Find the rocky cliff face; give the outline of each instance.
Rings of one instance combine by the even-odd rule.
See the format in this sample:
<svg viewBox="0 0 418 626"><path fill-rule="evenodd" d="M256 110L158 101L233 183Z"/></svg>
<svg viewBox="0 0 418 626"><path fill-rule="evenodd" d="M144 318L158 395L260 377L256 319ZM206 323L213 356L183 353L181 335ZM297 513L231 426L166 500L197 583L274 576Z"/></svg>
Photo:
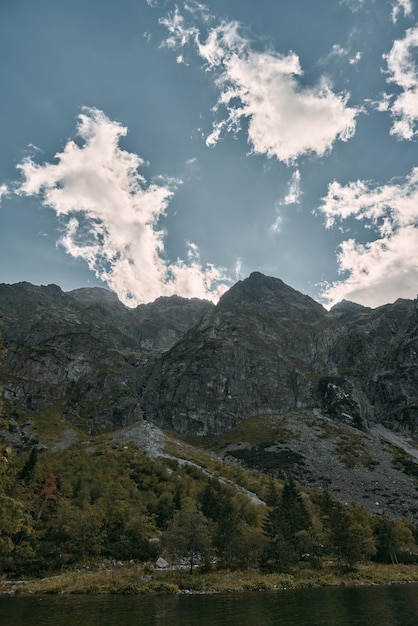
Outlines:
<svg viewBox="0 0 418 626"><path fill-rule="evenodd" d="M147 416L161 425L172 427L181 432L201 435L224 431L250 415L311 405L313 401L316 371L325 365L318 341L318 333L327 315L325 309L310 298L297 292L279 280L254 273L247 280L238 283L222 297L217 307L207 313L193 329L155 364L143 395L142 405Z"/></svg>
<svg viewBox="0 0 418 626"><path fill-rule="evenodd" d="M133 309L127 308L111 293L103 289L83 289L65 293L57 286L35 287L27 282L14 285L0 285L0 308L4 316L3 338L9 350L2 376L6 409L11 417L18 417L58 405L65 416L88 431L118 428L141 418L142 414L138 398L147 364L163 349L167 349L198 321L202 314L214 305L204 301L183 299L177 297L160 299L151 305L143 305Z"/></svg>
<svg viewBox="0 0 418 626"><path fill-rule="evenodd" d="M357 425L361 422L372 424L376 422L414 438L417 436L418 400L418 310L417 301L397 300L394 304L386 305L373 310L367 309L332 312L336 316L333 327L337 332L335 340L329 351L329 361L338 375L333 378L320 380L319 394L329 412L351 412L341 407L348 403L354 407L352 411Z"/></svg>
<svg viewBox="0 0 418 626"><path fill-rule="evenodd" d="M112 292L99 288L71 290L68 295L77 300L85 312L111 329L115 328L129 338L128 343L131 348L135 346L147 350L166 351L180 339L213 305L208 301L195 298L187 299L176 296L168 297L161 297L152 303L139 305L134 310L124 306Z"/></svg>
<svg viewBox="0 0 418 626"><path fill-rule="evenodd" d="M319 304L289 287L279 280L254 273L246 280L237 284L223 296L216 308L208 312L188 334L156 363L148 380L141 402L146 416L164 426L169 426L183 433L205 434L222 432L248 416L300 408L319 408L338 421L364 429L371 423L378 422L414 437L416 433L418 397L417 344L417 308L415 302L404 300L373 310L346 301L329 313Z"/></svg>
<svg viewBox="0 0 418 626"><path fill-rule="evenodd" d="M416 301L402 300L373 310L345 301L328 312L318 303L276 279L253 273L249 278L236 284L221 299L216 307L207 302L180 298L160 298L153 303L129 310L113 294L103 289L82 289L64 294L57 286L35 287L27 283L0 286L0 309L4 316L4 337L9 353L2 375L5 399L11 412L39 411L50 405L63 403L65 415L85 428L95 430L117 428L145 416L148 420L183 433L201 435L225 431L249 416L300 409L319 409L338 421L362 429L378 423L414 438L417 434L418 402L418 310Z"/></svg>

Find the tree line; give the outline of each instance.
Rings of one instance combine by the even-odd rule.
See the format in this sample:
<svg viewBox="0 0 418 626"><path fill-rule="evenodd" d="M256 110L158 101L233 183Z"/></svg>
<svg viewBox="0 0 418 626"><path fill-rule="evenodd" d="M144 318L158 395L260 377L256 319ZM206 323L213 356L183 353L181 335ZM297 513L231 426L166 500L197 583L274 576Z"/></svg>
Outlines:
<svg viewBox="0 0 418 626"><path fill-rule="evenodd" d="M256 504L221 479L210 477L193 465L180 464L174 459L151 459L131 447L112 446L107 442L90 447L81 442L64 451L58 452L32 450L12 460L9 453L6 465L2 461L0 520L0 569L18 575L36 575L73 566L88 559L155 561L159 556L194 569L196 565L231 569L259 568L265 571L287 571L304 564L320 568L325 560L332 559L343 567L353 567L356 563L370 559L390 563L416 561L418 531L409 521L370 516L360 504L342 505L325 492L303 490L292 481L280 482L272 479L260 487L266 505Z"/></svg>

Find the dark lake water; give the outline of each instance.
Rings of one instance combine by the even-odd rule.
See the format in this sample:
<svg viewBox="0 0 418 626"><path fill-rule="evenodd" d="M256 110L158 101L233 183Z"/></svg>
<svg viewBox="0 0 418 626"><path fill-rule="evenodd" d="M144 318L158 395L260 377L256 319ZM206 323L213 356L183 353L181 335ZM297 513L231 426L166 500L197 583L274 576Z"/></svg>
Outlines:
<svg viewBox="0 0 418 626"><path fill-rule="evenodd" d="M218 626L268 626L272 625L295 626L418 626L418 584L380 587L360 587L348 589L332 589L294 590L275 592L259 592L235 594L162 596L54 596L32 597L0 597L0 626L7 626L154 626Z"/></svg>

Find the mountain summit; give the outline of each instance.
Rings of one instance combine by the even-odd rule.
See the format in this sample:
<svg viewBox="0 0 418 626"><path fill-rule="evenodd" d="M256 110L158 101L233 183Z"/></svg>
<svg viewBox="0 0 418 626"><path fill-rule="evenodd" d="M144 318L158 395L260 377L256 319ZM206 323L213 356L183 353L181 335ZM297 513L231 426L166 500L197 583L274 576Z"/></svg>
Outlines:
<svg viewBox="0 0 418 626"><path fill-rule="evenodd" d="M224 309L235 306L264 306L275 310L275 314L288 314L299 319L309 319L313 321L326 314L326 310L318 303L308 296L304 295L298 291L287 285L281 280L273 277L269 277L257 272L253 272L249 277L242 281L238 282L222 296L218 304L219 308Z"/></svg>
<svg viewBox="0 0 418 626"><path fill-rule="evenodd" d="M173 427L177 430L201 435L226 430L246 417L265 412L286 410L302 406L312 406L315 381L325 367L325 349L321 345L321 321L326 318L327 312L321 305L277 279L255 272L248 278L239 282L223 295L217 306L206 314L197 325L156 364L144 391L142 404L146 416L164 426Z"/></svg>

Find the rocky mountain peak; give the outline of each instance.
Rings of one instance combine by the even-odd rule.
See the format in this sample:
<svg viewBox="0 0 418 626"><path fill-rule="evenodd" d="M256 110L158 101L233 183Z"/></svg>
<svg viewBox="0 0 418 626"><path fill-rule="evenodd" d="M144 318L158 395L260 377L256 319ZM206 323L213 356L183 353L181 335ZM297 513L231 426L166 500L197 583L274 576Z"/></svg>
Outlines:
<svg viewBox="0 0 418 626"><path fill-rule="evenodd" d="M228 303L233 304L237 304L255 302L260 302L267 299L281 295L287 289L294 290L288 286L282 281L276 278L266 276L259 272L252 272L249 277L243 280L239 281L232 287L221 297L220 302L224 304Z"/></svg>
<svg viewBox="0 0 418 626"><path fill-rule="evenodd" d="M94 287L90 288L81 288L65 292L82 304L87 305L104 303L111 304L122 304L115 293L107 289L99 287Z"/></svg>
<svg viewBox="0 0 418 626"><path fill-rule="evenodd" d="M257 307L274 310L274 315L314 321L326 314L326 310L317 302L289 286L277 278L266 276L259 272L253 272L248 278L235 284L231 289L222 296L218 304L218 309L243 308L253 309Z"/></svg>
<svg viewBox="0 0 418 626"><path fill-rule="evenodd" d="M331 312L336 313L358 313L367 312L371 311L371 309L360 304L344 299L343 300L334 305L331 309Z"/></svg>

